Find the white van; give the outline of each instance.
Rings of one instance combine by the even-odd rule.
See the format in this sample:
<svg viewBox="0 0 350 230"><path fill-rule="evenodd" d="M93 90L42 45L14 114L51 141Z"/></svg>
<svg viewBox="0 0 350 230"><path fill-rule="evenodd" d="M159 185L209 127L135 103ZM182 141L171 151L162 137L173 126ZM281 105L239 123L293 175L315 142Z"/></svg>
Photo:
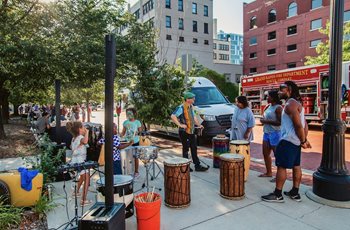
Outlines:
<svg viewBox="0 0 350 230"><path fill-rule="evenodd" d="M197 77L188 79L193 83L191 87L191 92L195 94L196 96L194 105L196 109L203 121L202 125L205 127L202 134L204 138L210 138L219 134L225 134L227 129L231 128L231 118L236 106L229 102L225 96L221 92L211 81L203 77ZM178 135L178 128L172 127L163 127L156 125L152 125L151 128L171 134Z"/></svg>

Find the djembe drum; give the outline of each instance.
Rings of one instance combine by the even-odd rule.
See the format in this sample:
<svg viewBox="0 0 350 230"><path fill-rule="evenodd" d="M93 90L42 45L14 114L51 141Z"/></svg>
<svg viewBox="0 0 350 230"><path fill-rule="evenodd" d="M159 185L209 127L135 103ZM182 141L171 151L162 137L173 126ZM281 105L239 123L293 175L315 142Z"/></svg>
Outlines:
<svg viewBox="0 0 350 230"><path fill-rule="evenodd" d="M217 135L215 138L214 136L212 140L213 152L213 167L215 168L219 168L220 164L220 155L229 152L229 138L224 135Z"/></svg>
<svg viewBox="0 0 350 230"><path fill-rule="evenodd" d="M225 198L230 199L238 200L244 198L245 193L244 190L244 156L237 154L232 154L222 154L220 157L221 161L220 166L220 195Z"/></svg>
<svg viewBox="0 0 350 230"><path fill-rule="evenodd" d="M190 190L190 160L183 158L172 158L164 160L164 187L165 189L164 193L165 197L165 205L172 208L184 208L189 206L191 201Z"/></svg>
<svg viewBox="0 0 350 230"><path fill-rule="evenodd" d="M245 172L245 178L244 176L245 181L247 181L249 173L250 165L250 145L249 141L243 140L232 140L230 143L230 152L233 153L240 154L244 156Z"/></svg>

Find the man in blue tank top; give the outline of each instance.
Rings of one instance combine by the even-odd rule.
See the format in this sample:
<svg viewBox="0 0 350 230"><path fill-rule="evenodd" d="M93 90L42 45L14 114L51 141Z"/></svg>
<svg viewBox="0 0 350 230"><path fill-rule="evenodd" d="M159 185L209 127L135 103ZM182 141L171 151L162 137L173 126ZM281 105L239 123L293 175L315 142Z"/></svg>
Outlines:
<svg viewBox="0 0 350 230"><path fill-rule="evenodd" d="M283 193L296 201L302 201L299 192L299 188L301 181L302 173L300 164L301 154L301 148L311 148L311 146L307 139L308 129L304 114L304 110L298 87L293 81L287 81L280 86L279 97L286 100L285 106L282 113L281 124L281 140L276 147L275 162L277 167L276 182L276 186L274 192L261 197L263 201L272 202L285 202L282 193L283 186L287 178L287 173L286 169L293 169L293 188L289 191Z"/></svg>

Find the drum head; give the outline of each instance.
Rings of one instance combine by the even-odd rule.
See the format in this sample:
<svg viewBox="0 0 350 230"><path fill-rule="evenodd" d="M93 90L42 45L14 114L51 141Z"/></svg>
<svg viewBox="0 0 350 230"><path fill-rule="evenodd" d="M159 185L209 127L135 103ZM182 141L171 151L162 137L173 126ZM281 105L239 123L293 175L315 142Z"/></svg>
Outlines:
<svg viewBox="0 0 350 230"><path fill-rule="evenodd" d="M233 140L229 142L231 143L229 144L236 145L249 145L249 141L245 140Z"/></svg>
<svg viewBox="0 0 350 230"><path fill-rule="evenodd" d="M114 178L113 185L122 185L131 184L133 180L133 177L129 175L114 175ZM105 185L105 177L102 177L96 181L97 186L102 187L106 186Z"/></svg>
<svg viewBox="0 0 350 230"><path fill-rule="evenodd" d="M242 161L244 160L244 156L240 154L233 154L228 153L220 155L220 158L225 161Z"/></svg>
<svg viewBox="0 0 350 230"><path fill-rule="evenodd" d="M189 164L190 162L190 160L188 159L177 157L173 158L172 158L164 160L164 165L174 166L181 165Z"/></svg>
<svg viewBox="0 0 350 230"><path fill-rule="evenodd" d="M136 146L137 152L153 152L151 153L155 152L158 152L158 147L154 146Z"/></svg>
<svg viewBox="0 0 350 230"><path fill-rule="evenodd" d="M213 140L218 140L223 141L224 140L228 140L229 138L225 136L218 135L214 137L213 136Z"/></svg>

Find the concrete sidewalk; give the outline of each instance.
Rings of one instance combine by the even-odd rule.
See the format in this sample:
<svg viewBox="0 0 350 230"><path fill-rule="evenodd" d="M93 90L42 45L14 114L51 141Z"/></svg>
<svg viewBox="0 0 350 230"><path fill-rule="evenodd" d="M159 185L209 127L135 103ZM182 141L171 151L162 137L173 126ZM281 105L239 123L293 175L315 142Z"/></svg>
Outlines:
<svg viewBox="0 0 350 230"><path fill-rule="evenodd" d="M150 181L150 185L162 188L160 193L162 197L161 216L161 229L198 229L202 230L211 229L292 229L328 229L332 230L339 229L349 229L350 210L346 209L341 209L333 208L316 203L310 200L305 196L305 192L311 188L307 186L301 186L302 200L300 203L291 200L285 196L285 203L279 203L277 204L262 202L259 197L270 192L274 189L274 184L270 183L267 178L259 178L257 172L251 171L245 188L246 198L242 200L236 201L224 199L219 195L219 169L210 168L208 172L191 172L191 205L187 208L178 210L169 208L164 205L164 188L163 190L164 177L160 174L158 178L153 181ZM63 189L63 182L55 183L55 202L62 204L53 212L49 213L48 218L49 228L56 228L68 221L66 210L68 211L70 219L73 217L74 209L74 200L69 196L72 192L71 187L71 181L65 183L68 196L66 201ZM167 150L160 151L157 161L162 168L164 159L180 156L179 151ZM126 220L126 225L128 230L137 229L137 224L136 217L132 216ZM141 162L141 177L134 184L134 191L140 189L144 179L145 172ZM94 185L99 175L95 174L91 184L90 190L95 191ZM285 190L289 190L292 186L290 181L286 181ZM89 198L95 200L96 192L89 192ZM212 160L205 158L200 159L212 166ZM81 209L79 206L79 214L82 214ZM65 204L67 200L68 206L67 210ZM90 207L86 207L84 212Z"/></svg>

